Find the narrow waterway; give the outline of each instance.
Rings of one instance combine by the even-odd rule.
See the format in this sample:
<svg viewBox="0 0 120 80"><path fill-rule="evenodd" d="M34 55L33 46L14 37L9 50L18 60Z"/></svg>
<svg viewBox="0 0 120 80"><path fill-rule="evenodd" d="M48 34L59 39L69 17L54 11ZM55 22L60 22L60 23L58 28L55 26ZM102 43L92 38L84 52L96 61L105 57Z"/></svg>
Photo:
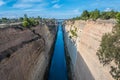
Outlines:
<svg viewBox="0 0 120 80"><path fill-rule="evenodd" d="M58 26L58 31L56 41L53 55L51 64L49 73L48 80L67 80L67 72L66 61L65 57L64 44L63 36L62 25L60 22Z"/></svg>

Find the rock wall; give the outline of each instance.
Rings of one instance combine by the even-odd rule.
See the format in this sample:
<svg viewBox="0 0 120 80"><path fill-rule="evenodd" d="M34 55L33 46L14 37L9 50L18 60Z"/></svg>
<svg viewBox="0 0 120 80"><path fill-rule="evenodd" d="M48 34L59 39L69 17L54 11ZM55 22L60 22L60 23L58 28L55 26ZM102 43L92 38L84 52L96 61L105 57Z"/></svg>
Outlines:
<svg viewBox="0 0 120 80"><path fill-rule="evenodd" d="M115 25L115 21L113 20L105 20L89 21L91 20L85 21L79 20L77 21L66 21L64 25L64 29L65 41L69 55L71 60L71 64L70 66L72 70L72 79L75 80L113 80L109 72L110 68L110 64L109 66L104 66L101 64L100 63L98 58L96 54L97 51L99 47L102 36L104 34L112 31L113 26ZM71 29L76 32L75 33L71 33ZM78 36L73 35L76 33L77 35ZM76 29L77 31L74 30Z"/></svg>
<svg viewBox="0 0 120 80"><path fill-rule="evenodd" d="M40 26L33 27L30 29L18 27L13 27L1 28L0 31L0 80L43 80L45 79L44 75L45 75L47 69L50 62L52 46L53 46L56 34L57 29L55 25L38 25Z"/></svg>

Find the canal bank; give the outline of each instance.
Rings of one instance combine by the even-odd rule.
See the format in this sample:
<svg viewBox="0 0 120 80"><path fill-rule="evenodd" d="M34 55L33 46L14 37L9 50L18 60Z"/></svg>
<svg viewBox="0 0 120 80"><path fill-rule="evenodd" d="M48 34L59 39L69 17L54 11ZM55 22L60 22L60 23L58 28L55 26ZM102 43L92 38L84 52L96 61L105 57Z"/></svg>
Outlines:
<svg viewBox="0 0 120 80"><path fill-rule="evenodd" d="M109 21L110 20L102 21L104 20L93 22L95 21L88 21L78 20L76 21L65 21L63 28L64 34L64 39L67 53L66 54L68 55L68 59L69 63L66 65L69 67L68 69L70 76L72 79L73 80L113 80L112 77L109 72L109 66L104 66L101 64L100 64L97 56L96 53L101 41L102 37L103 34L111 31L114 24Z"/></svg>
<svg viewBox="0 0 120 80"><path fill-rule="evenodd" d="M45 71L48 66L48 65L50 61L51 56L51 52L50 52L55 40L55 35L57 34L56 27L57 26L54 22L53 24L48 23L44 23L46 24L41 24L37 26L33 27L30 28L30 29L22 27L19 27L19 25L15 27L13 26L5 28L0 29L1 34L0 42L2 43L0 46L0 57L4 57L1 62L0 65L0 79L5 80L44 80L44 75L46 71Z"/></svg>
<svg viewBox="0 0 120 80"><path fill-rule="evenodd" d="M65 56L64 43L63 36L62 23L59 23L58 28L57 36L55 44L54 51L51 62L50 70L49 71L48 80L67 80L67 72L66 61Z"/></svg>

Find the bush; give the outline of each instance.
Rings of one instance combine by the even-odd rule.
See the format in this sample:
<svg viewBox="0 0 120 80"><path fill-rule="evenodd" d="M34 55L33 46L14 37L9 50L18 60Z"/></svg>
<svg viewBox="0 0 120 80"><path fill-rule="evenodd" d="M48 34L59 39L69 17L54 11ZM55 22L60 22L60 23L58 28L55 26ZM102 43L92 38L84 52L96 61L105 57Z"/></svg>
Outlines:
<svg viewBox="0 0 120 80"><path fill-rule="evenodd" d="M28 18L26 14L25 13L23 21L23 26L25 27L29 27L36 26L40 23L39 22L38 20L35 20L35 18Z"/></svg>
<svg viewBox="0 0 120 80"><path fill-rule="evenodd" d="M85 20L89 19L90 16L88 11L87 10L83 11L83 12L81 16L81 19Z"/></svg>
<svg viewBox="0 0 120 80"><path fill-rule="evenodd" d="M118 14L117 12L116 18L118 23L120 23L120 11Z"/></svg>
<svg viewBox="0 0 120 80"><path fill-rule="evenodd" d="M90 14L90 18L94 20L98 19L100 16L100 11L96 9L97 10L92 11Z"/></svg>
<svg viewBox="0 0 120 80"><path fill-rule="evenodd" d="M113 36L110 34L106 34L102 37L102 41L99 49L97 53L98 56L101 63L103 63L105 65L110 63L113 58L113 53L114 49L113 51L114 46L113 43L114 43Z"/></svg>
<svg viewBox="0 0 120 80"><path fill-rule="evenodd" d="M71 35L72 33L71 39L73 37L77 37L77 32L76 34L77 28L73 27L76 29L74 30L70 30Z"/></svg>
<svg viewBox="0 0 120 80"><path fill-rule="evenodd" d="M30 26L28 21L24 21L23 23L23 27L29 27Z"/></svg>
<svg viewBox="0 0 120 80"><path fill-rule="evenodd" d="M120 23L117 23L115 27L114 26L113 31L110 35L110 32L109 34L105 34L102 38L101 44L99 50L98 49L97 54L101 63L103 63L103 65L106 65L111 63L112 62L116 63L114 64L116 65L112 65L111 68L110 72L114 79L115 78L117 80L119 80L120 78ZM117 16L119 16L118 13ZM120 18L116 19L119 20L119 19Z"/></svg>
<svg viewBox="0 0 120 80"><path fill-rule="evenodd" d="M107 19L116 18L116 14L119 12L116 12L113 10L105 12L106 11L101 12L98 10L96 9L92 11L86 11L88 10L82 11L84 12L80 15L82 16L78 16L72 19L75 20L80 20L78 19L86 20L90 19L95 20L99 18L107 20Z"/></svg>

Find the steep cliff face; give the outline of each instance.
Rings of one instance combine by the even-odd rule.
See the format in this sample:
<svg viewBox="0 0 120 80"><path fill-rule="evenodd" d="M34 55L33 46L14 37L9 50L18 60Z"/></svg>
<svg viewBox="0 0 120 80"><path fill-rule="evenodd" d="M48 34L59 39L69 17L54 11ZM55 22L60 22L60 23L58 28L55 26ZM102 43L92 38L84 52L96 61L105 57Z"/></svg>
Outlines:
<svg viewBox="0 0 120 80"><path fill-rule="evenodd" d="M18 27L4 28L0 29L0 79L3 80L44 80L44 77L47 66L48 67L51 55L51 53L50 52L54 43L56 32L57 31L55 25L40 25L36 27L32 27L31 29L22 28Z"/></svg>
<svg viewBox="0 0 120 80"><path fill-rule="evenodd" d="M96 54L97 51L99 47L102 36L105 33L111 32L112 29L115 24L115 21L113 20L106 20L90 21L82 21L78 20L80 21L66 21L64 25L65 42L67 47L68 52L70 56L71 60L72 75L74 80L113 80L109 72L110 66L104 66L101 64L100 63L98 58Z"/></svg>

